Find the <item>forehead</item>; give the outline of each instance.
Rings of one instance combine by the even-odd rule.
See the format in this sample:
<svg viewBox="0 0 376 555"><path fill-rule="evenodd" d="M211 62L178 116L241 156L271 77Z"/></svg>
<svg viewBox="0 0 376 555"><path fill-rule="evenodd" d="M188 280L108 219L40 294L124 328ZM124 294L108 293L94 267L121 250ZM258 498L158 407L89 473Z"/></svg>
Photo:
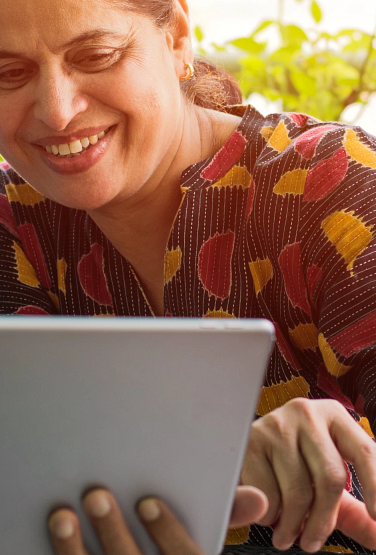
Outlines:
<svg viewBox="0 0 376 555"><path fill-rule="evenodd" d="M126 33L137 18L134 13L130 13L125 10L117 9L107 0L1 0L0 17L0 48L16 47L21 44L24 48L31 49L46 46L53 51L74 37L83 33L100 28L116 33Z"/></svg>

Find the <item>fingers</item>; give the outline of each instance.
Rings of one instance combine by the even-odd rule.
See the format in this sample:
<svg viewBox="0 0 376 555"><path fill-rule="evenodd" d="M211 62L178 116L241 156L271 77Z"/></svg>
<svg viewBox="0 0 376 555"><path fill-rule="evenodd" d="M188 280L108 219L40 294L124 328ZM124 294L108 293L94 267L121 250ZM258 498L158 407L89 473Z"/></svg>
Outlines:
<svg viewBox="0 0 376 555"><path fill-rule="evenodd" d="M350 537L368 549L372 550L376 550L376 522L370 516L364 503L354 498L351 494L344 490L342 497L338 515L337 528L346 535Z"/></svg>
<svg viewBox="0 0 376 555"><path fill-rule="evenodd" d="M308 513L309 513L314 496L311 477L309 473L305 462L299 451L298 444L294 441L289 446L287 442L284 453L279 453L280 457L276 457L275 464L275 470L280 486L282 501L282 506L279 520L273 534L273 545L280 550L284 550L290 548L299 536Z"/></svg>
<svg viewBox="0 0 376 555"><path fill-rule="evenodd" d="M99 489L89 492L84 499L83 504L103 550L104 555L142 555L124 520L123 516L115 499L108 491ZM161 552L165 555L205 555L188 534L183 526L166 506L160 500L149 498L139 502L137 509L140 518L150 536L159 547ZM84 545L78 518L71 510L63 509L52 514L49 520L49 528L51 532L51 540L56 555L89 555ZM266 507L266 500L261 492L251 490L246 492L245 496L254 500L258 503L258 514Z"/></svg>
<svg viewBox="0 0 376 555"><path fill-rule="evenodd" d="M251 486L242 486L237 488L231 516L229 524L229 528L239 528L248 525L252 523L259 522L266 513L268 509L268 500L266 495L260 490Z"/></svg>
<svg viewBox="0 0 376 555"><path fill-rule="evenodd" d="M312 552L318 551L335 529L343 491L346 484L347 475L343 461L327 430L318 438L313 438L303 435L300 444L302 453L307 463L314 486L314 498L304 528L300 541L300 545L305 551Z"/></svg>
<svg viewBox="0 0 376 555"><path fill-rule="evenodd" d="M268 502L268 509L265 515L257 521L259 524L267 526L274 524L277 520L279 515L281 504L281 497L279 484L273 468L268 459L269 453L266 452L265 446L273 442L273 438L268 438L269 427L263 425L267 421L266 418L262 421L255 421L252 427L252 432L247 453L245 457L241 480L244 485L253 486L260 490L267 496Z"/></svg>
<svg viewBox="0 0 376 555"><path fill-rule="evenodd" d="M111 494L105 490L95 490L86 495L83 504L97 535L105 555L142 555L125 522L118 505ZM49 520L49 526L51 533L51 539L56 555L89 555L84 546L78 518L72 511L60 510L52 514Z"/></svg>
<svg viewBox="0 0 376 555"><path fill-rule="evenodd" d="M363 489L364 500L370 515L373 519L376 519L376 444L368 435L351 417L344 409L334 413L330 427L330 433L337 447L343 458L354 466Z"/></svg>
<svg viewBox="0 0 376 555"><path fill-rule="evenodd" d="M94 490L87 494L83 501L83 506L89 517L92 525L97 535L105 555L141 555L141 552L125 522L124 518L118 505L115 499L110 493L105 490Z"/></svg>
<svg viewBox="0 0 376 555"><path fill-rule="evenodd" d="M138 506L138 513L148 532L151 537L158 546L164 555L175 555L179 552L179 555L205 555L204 553L190 537L183 526L166 506L161 501L154 498L149 498L140 502Z"/></svg>
<svg viewBox="0 0 376 555"><path fill-rule="evenodd" d="M51 536L50 536L54 551L58 555L89 555L83 544L79 522L77 516L72 511L65 509L53 513L49 520L48 524Z"/></svg>

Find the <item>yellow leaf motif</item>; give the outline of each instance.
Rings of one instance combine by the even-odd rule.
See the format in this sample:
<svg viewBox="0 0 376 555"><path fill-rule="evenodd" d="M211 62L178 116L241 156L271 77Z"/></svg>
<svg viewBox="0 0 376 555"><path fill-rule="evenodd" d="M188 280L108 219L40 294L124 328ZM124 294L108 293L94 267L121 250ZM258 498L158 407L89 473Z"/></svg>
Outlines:
<svg viewBox="0 0 376 555"><path fill-rule="evenodd" d="M248 540L249 534L249 526L244 526L246 527L232 529L228 529L226 538L225 545L239 545L244 543Z"/></svg>
<svg viewBox="0 0 376 555"><path fill-rule="evenodd" d="M267 127L263 127L260 132L266 141L270 141L269 140L273 134L275 129L275 127L269 126Z"/></svg>
<svg viewBox="0 0 376 555"><path fill-rule="evenodd" d="M366 226L360 218L354 216L354 211L348 212L342 210L334 213L329 216L322 222L321 226L325 234L331 243L335 246L337 251L344 259L347 264L347 269L352 270L355 260L366 248L373 239L373 225Z"/></svg>
<svg viewBox="0 0 376 555"><path fill-rule="evenodd" d="M208 311L204 316L204 318L233 318L231 319L237 318L232 314L230 314L230 313L223 310L222 307L218 310Z"/></svg>
<svg viewBox="0 0 376 555"><path fill-rule="evenodd" d="M165 265L164 276L165 284L167 283L174 277L181 266L182 254L180 247L176 249L171 251L166 251L164 261Z"/></svg>
<svg viewBox="0 0 376 555"><path fill-rule="evenodd" d="M283 175L279 181L275 186L273 190L274 193L281 195L284 197L288 194L291 194L295 196L303 194L308 174L308 170L297 169L286 173Z"/></svg>
<svg viewBox="0 0 376 555"><path fill-rule="evenodd" d="M353 553L353 550L349 548L346 548L342 546L338 545L333 545L325 546L325 545L320 548L321 551L333 552L348 553Z"/></svg>
<svg viewBox="0 0 376 555"><path fill-rule="evenodd" d="M309 349L315 351L318 346L318 330L312 322L307 324L300 324L293 329L289 329L289 334L293 342L300 350L304 350Z"/></svg>
<svg viewBox="0 0 376 555"><path fill-rule="evenodd" d="M97 317L115 317L115 314L103 311L102 312L102 308L99 314L95 314L92 316Z"/></svg>
<svg viewBox="0 0 376 555"><path fill-rule="evenodd" d="M32 287L39 287L40 283L35 270L27 258L25 254L19 245L15 242L13 242L13 248L15 252L16 267L18 274L18 280L23 283Z"/></svg>
<svg viewBox="0 0 376 555"><path fill-rule="evenodd" d="M369 168L376 169L376 152L372 150L360 141L356 133L353 129L348 129L345 135L343 143L348 155L355 161Z"/></svg>
<svg viewBox="0 0 376 555"><path fill-rule="evenodd" d="M57 267L58 285L59 289L66 295L66 276L67 264L64 258L57 260Z"/></svg>
<svg viewBox="0 0 376 555"><path fill-rule="evenodd" d="M284 151L292 142L288 135L288 131L283 121L280 122L272 134L268 142L268 145L278 152Z"/></svg>
<svg viewBox="0 0 376 555"><path fill-rule="evenodd" d="M366 432L371 438L373 438L375 437L371 429L370 424L368 418L364 417L362 417L359 422L359 424Z"/></svg>
<svg viewBox="0 0 376 555"><path fill-rule="evenodd" d="M256 258L258 259L254 262L249 263L249 267L251 272L254 284L256 295L258 295L269 281L273 278L273 267L269 259L267 258L263 260Z"/></svg>
<svg viewBox="0 0 376 555"><path fill-rule="evenodd" d="M286 382L281 381L279 384L272 385L268 387L264 386L261 391L257 412L258 415L263 416L273 410L282 406L291 399L299 397L308 397L308 393L310 390L310 386L303 377L299 376L300 377L294 377L290 380Z"/></svg>
<svg viewBox="0 0 376 555"><path fill-rule="evenodd" d="M319 334L318 342L321 353L325 364L328 371L337 378L338 378L348 372L351 368L351 366L347 366L339 362L334 352L325 338L323 334Z"/></svg>
<svg viewBox="0 0 376 555"><path fill-rule="evenodd" d="M46 199L42 195L29 185L28 183L18 185L10 184L6 185L6 193L10 202L19 202L24 205L30 206L34 206L34 205L44 201Z"/></svg>
<svg viewBox="0 0 376 555"><path fill-rule="evenodd" d="M251 184L251 176L249 172L245 167L237 166L233 166L229 172L222 178L209 187L217 188L230 187L234 187L249 188Z"/></svg>

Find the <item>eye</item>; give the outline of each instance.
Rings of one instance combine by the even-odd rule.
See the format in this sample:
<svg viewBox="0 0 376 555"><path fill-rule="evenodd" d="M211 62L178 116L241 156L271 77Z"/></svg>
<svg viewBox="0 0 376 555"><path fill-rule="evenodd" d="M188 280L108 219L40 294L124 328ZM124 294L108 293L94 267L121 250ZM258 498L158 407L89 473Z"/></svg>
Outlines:
<svg viewBox="0 0 376 555"><path fill-rule="evenodd" d="M86 52L86 56L84 53L74 57L72 61L75 65L79 65L81 67L86 67L88 71L99 71L111 65L117 61L120 56L120 52L117 50L113 50L109 51L92 51L92 53Z"/></svg>
<svg viewBox="0 0 376 555"><path fill-rule="evenodd" d="M17 88L25 84L28 79L30 79L34 72L34 68L30 67L25 67L15 66L14 64L10 64L0 68L0 88L12 89Z"/></svg>

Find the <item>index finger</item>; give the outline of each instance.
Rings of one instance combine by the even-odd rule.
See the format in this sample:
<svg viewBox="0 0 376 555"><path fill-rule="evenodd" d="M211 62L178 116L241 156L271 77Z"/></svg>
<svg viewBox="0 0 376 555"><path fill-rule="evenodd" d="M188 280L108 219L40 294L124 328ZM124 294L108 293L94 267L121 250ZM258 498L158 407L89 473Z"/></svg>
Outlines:
<svg viewBox="0 0 376 555"><path fill-rule="evenodd" d="M369 515L363 503L355 498L345 490L343 491L336 528L366 548L372 550L376 550L376 523Z"/></svg>
<svg viewBox="0 0 376 555"><path fill-rule="evenodd" d="M354 465L356 471L363 489L364 502L371 517L376 520L376 444L371 438L351 416L347 412L338 411L333 418L330 428L330 433L343 459Z"/></svg>

